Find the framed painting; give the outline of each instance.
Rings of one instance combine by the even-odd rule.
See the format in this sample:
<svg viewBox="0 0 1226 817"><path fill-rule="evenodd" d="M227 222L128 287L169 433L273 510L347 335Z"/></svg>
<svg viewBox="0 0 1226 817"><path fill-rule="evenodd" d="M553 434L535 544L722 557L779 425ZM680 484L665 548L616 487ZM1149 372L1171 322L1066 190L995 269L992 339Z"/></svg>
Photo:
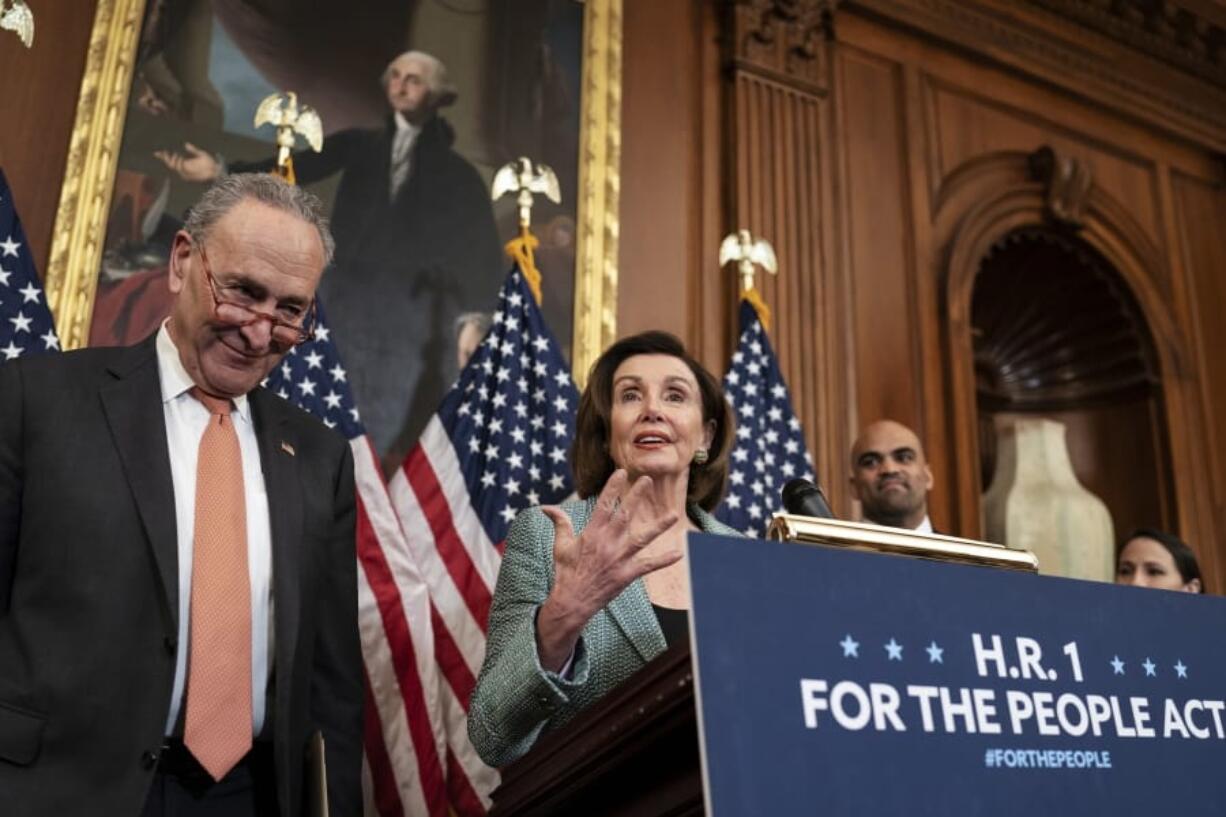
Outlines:
<svg viewBox="0 0 1226 817"><path fill-rule="evenodd" d="M270 170L276 153L273 128L253 125L255 110L268 94L291 91L320 115L325 136L320 151L303 146L293 157L298 183L319 195L332 221L337 256L320 284L319 297L369 434L385 463L397 463L412 446L461 366L467 338L491 311L509 263L501 246L519 232L514 200L490 201L490 182L499 167L523 155L554 168L564 197L558 205L539 199L533 212L545 318L570 357L577 381L615 333L621 0L356 0L358 6L276 0L98 0L45 284L64 348L135 343L158 329L170 305L166 281L169 243L208 182L224 173Z"/></svg>

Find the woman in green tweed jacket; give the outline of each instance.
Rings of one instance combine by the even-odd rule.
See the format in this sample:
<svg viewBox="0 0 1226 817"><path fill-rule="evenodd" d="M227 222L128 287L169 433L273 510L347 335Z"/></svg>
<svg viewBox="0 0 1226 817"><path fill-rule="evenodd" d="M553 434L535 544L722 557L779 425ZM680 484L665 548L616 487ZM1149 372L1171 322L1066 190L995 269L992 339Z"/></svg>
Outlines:
<svg viewBox="0 0 1226 817"><path fill-rule="evenodd" d="M579 405L572 461L580 501L522 511L511 526L490 615L486 655L469 708L469 737L485 763L501 767L526 753L542 733L562 725L610 691L677 640L687 638L688 571L684 558L685 534L693 530L739 535L709 515L723 495L734 436L734 419L718 381L688 354L678 339L664 332L647 332L615 342L596 362Z"/></svg>

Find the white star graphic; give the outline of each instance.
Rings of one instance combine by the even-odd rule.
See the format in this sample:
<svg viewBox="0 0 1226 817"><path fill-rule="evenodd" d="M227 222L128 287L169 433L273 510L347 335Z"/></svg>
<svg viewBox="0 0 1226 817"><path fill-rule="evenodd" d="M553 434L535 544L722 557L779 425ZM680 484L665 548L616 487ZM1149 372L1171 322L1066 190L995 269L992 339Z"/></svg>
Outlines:
<svg viewBox="0 0 1226 817"><path fill-rule="evenodd" d="M1178 678L1187 679L1187 667L1180 659L1174 666Z"/></svg>
<svg viewBox="0 0 1226 817"><path fill-rule="evenodd" d="M4 354L6 360L13 360L20 356L23 350L23 347L17 347L11 339L7 347L0 348L0 353Z"/></svg>
<svg viewBox="0 0 1226 817"><path fill-rule="evenodd" d="M305 360L309 369L318 368L322 368L323 356L313 350L306 356Z"/></svg>
<svg viewBox="0 0 1226 817"><path fill-rule="evenodd" d="M14 334L22 332L28 332L30 325L34 320L25 316L24 313L19 311L15 318L10 318L10 321L15 325Z"/></svg>
<svg viewBox="0 0 1226 817"><path fill-rule="evenodd" d="M23 289L19 290L23 297L23 303L29 302L38 303L40 291L29 282Z"/></svg>
<svg viewBox="0 0 1226 817"><path fill-rule="evenodd" d="M2 251L5 256L17 257L20 244L13 241L11 233L5 242L0 242L0 251Z"/></svg>
<svg viewBox="0 0 1226 817"><path fill-rule="evenodd" d="M0 285L8 287L9 285L9 278L13 273L0 267Z"/></svg>
<svg viewBox="0 0 1226 817"><path fill-rule="evenodd" d="M932 641L926 649L929 657L930 663L943 663L943 655L944 649L938 646L935 641Z"/></svg>
<svg viewBox="0 0 1226 817"><path fill-rule="evenodd" d="M315 328L315 333L316 339L323 342L328 342L330 335L330 330L325 326L321 324Z"/></svg>
<svg viewBox="0 0 1226 817"><path fill-rule="evenodd" d="M551 489L559 491L563 489L565 482L564 478L559 474L554 474L549 481L549 485Z"/></svg>
<svg viewBox="0 0 1226 817"><path fill-rule="evenodd" d="M897 643L893 636L890 641L884 645L884 647L888 654L888 660L894 660L901 661L903 646Z"/></svg>
<svg viewBox="0 0 1226 817"><path fill-rule="evenodd" d="M302 393L303 397L316 395L315 394L316 383L308 378L304 378L301 382L297 384Z"/></svg>
<svg viewBox="0 0 1226 817"><path fill-rule="evenodd" d="M59 341L53 330L49 330L46 334L42 335L41 338L45 345L45 350L56 350L60 349Z"/></svg>
<svg viewBox="0 0 1226 817"><path fill-rule="evenodd" d="M1116 655L1110 663L1113 668L1113 674L1120 675L1124 674L1125 663Z"/></svg>
<svg viewBox="0 0 1226 817"><path fill-rule="evenodd" d="M1156 677L1156 665L1147 657L1146 661L1141 665L1145 668L1146 676Z"/></svg>
<svg viewBox="0 0 1226 817"><path fill-rule="evenodd" d="M847 634L843 640L838 643L843 648L843 657L858 657L859 642L855 641L850 634Z"/></svg>
<svg viewBox="0 0 1226 817"><path fill-rule="evenodd" d="M342 398L331 389L328 394L323 398L325 403L329 409L339 409L341 406Z"/></svg>

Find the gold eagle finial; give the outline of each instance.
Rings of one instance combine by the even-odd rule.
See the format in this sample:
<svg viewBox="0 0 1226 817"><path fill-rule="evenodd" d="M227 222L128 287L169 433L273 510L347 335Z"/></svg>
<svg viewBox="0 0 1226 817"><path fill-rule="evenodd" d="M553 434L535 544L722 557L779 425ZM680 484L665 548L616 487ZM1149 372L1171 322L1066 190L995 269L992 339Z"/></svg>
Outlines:
<svg viewBox="0 0 1226 817"><path fill-rule="evenodd" d="M31 49L35 33L34 18L32 12L23 0L0 0L0 28L15 32L25 46Z"/></svg>
<svg viewBox="0 0 1226 817"><path fill-rule="evenodd" d="M299 105L296 92L273 93L262 100L255 113L254 126L258 128L267 124L276 128L276 141L278 146L277 172L291 182L295 182L292 161L292 152L296 142L296 134L300 134L315 152L320 152L324 141L321 118L314 109L305 105Z"/></svg>
<svg viewBox="0 0 1226 817"><path fill-rule="evenodd" d="M552 169L546 165L533 162L525 156L505 165L497 172L493 180L491 196L492 200L496 200L509 193L516 192L519 211L519 222L522 230L530 227L530 219L534 193L542 194L556 204L561 202L559 183L556 175Z"/></svg>

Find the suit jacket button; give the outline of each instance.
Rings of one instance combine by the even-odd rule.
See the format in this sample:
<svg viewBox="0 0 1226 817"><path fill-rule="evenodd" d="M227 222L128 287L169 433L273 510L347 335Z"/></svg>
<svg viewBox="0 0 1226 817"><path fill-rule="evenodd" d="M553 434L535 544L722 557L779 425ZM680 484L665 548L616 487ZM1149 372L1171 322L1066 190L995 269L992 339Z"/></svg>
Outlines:
<svg viewBox="0 0 1226 817"><path fill-rule="evenodd" d="M141 757L141 764L144 769L148 770L154 768L159 760L158 752L151 750L144 752Z"/></svg>
<svg viewBox="0 0 1226 817"><path fill-rule="evenodd" d="M169 654L174 655L177 649L177 637L168 634L164 639L164 647Z"/></svg>

